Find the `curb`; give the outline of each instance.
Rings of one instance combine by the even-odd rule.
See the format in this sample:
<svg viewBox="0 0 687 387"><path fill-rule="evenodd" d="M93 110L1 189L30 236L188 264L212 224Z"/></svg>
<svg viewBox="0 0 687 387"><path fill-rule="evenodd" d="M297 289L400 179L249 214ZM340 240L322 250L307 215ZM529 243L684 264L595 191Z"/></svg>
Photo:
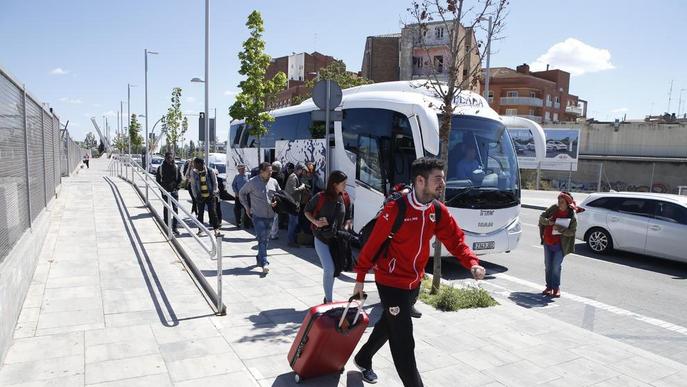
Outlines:
<svg viewBox="0 0 687 387"><path fill-rule="evenodd" d="M524 204L521 203L521 207L524 208L530 209L541 210L543 211L547 209L547 207L543 206L538 206L534 205Z"/></svg>

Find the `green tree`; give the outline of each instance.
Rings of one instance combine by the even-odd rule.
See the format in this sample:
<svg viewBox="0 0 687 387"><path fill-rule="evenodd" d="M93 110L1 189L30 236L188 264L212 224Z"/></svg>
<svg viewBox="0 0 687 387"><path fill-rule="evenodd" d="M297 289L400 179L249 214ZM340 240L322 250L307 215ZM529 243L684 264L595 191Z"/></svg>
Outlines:
<svg viewBox="0 0 687 387"><path fill-rule="evenodd" d="M130 118L129 127L129 134L132 150L134 153L138 153L143 145L143 139L141 133L140 134L141 125L138 121L136 114L132 114Z"/></svg>
<svg viewBox="0 0 687 387"><path fill-rule="evenodd" d="M473 90L479 80L482 72L481 64L487 53L483 41L492 41L502 30L509 0L419 0L411 2L411 6L408 10L414 23L408 27L414 28L419 48L420 59L428 71L426 80L422 86L433 92L434 96L441 101L441 105L437 107L440 112L440 143L439 158L445 163L444 172L448 174L448 147L453 115L457 107L455 102L462 92ZM431 28L438 28L437 25L447 32L446 50L442 61L437 61L434 57L433 45L424 38L427 35L433 36ZM434 249L432 295L439 291L441 276L441 243L435 240ZM473 37L477 38L477 32L481 32L482 40L473 41ZM487 19L492 17L492 28L487 27ZM443 191L441 201L445 199Z"/></svg>
<svg viewBox="0 0 687 387"><path fill-rule="evenodd" d="M283 72L279 72L270 80L266 79L266 73L271 59L269 55L265 53L265 43L261 36L264 31L263 19L258 11L253 11L249 16L246 25L250 32L250 36L243 44L243 50L238 55L241 65L239 73L247 78L238 84L240 90L233 105L229 109L229 114L233 119L244 120L251 134L258 138L258 152L260 156L260 139L267 131L267 123L274 121L274 117L265 111L267 102L274 94L285 88L287 81L286 76Z"/></svg>
<svg viewBox="0 0 687 387"><path fill-rule="evenodd" d="M357 74L346 70L346 66L344 62L340 60L337 60L320 69L319 74L319 78L322 80L331 80L336 81L339 86L343 89L373 83L372 81ZM291 100L293 106L300 103L304 100L311 97L312 90L318 79L311 79L304 84L307 89L307 95L301 96L296 96Z"/></svg>
<svg viewBox="0 0 687 387"><path fill-rule="evenodd" d="M88 132L83 143L83 146L88 149L90 149L95 148L98 144L95 136L93 132Z"/></svg>
<svg viewBox="0 0 687 387"><path fill-rule="evenodd" d="M167 147L167 150L172 152L175 156L178 146L178 141L182 139L188 129L188 122L187 118L183 116L181 109L181 101L182 89L178 87L172 88L171 104L164 118L163 126L165 130Z"/></svg>
<svg viewBox="0 0 687 387"><path fill-rule="evenodd" d="M128 138L125 134L121 133L122 134L117 134L113 140L113 147L119 151L120 153L124 153L127 150L128 146Z"/></svg>

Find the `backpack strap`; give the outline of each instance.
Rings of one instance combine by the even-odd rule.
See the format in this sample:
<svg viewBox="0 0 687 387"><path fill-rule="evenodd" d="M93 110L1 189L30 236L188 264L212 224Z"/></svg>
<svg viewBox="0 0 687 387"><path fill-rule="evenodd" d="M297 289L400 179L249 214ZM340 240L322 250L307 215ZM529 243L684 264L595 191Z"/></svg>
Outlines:
<svg viewBox="0 0 687 387"><path fill-rule="evenodd" d="M403 223L405 218L406 206L405 195L401 196L401 197L394 200L398 210L392 226L391 232L389 234L375 254L372 259L373 263L377 261L381 256L381 255L386 253L393 238L397 231L399 230Z"/></svg>
<svg viewBox="0 0 687 387"><path fill-rule="evenodd" d="M318 200L315 208L313 212L313 216L316 220L319 215L319 211L320 212L325 203L326 198L325 197L324 192L321 192L315 195L318 195Z"/></svg>
<svg viewBox="0 0 687 387"><path fill-rule="evenodd" d="M437 225L440 223L442 211L441 205L439 201L435 199L434 201L433 199L433 203L435 210L435 224Z"/></svg>

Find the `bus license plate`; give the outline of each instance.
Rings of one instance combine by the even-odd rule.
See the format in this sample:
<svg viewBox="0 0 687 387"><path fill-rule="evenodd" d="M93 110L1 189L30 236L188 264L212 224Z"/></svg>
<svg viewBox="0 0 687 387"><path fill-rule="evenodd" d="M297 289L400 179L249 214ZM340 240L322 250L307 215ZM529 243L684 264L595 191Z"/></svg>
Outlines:
<svg viewBox="0 0 687 387"><path fill-rule="evenodd" d="M486 242L474 242L473 245L473 250L483 250L494 249L495 247L495 242L493 241L488 241Z"/></svg>

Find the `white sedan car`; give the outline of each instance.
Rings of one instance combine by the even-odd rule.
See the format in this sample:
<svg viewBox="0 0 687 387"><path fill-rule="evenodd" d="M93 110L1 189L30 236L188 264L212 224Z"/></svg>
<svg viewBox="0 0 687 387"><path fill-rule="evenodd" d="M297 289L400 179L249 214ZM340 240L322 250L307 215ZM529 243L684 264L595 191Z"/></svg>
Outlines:
<svg viewBox="0 0 687 387"><path fill-rule="evenodd" d="M589 196L579 205L587 211L578 214L577 239L584 240L591 249L598 253L605 253L614 249L649 255L672 260L687 262L687 196L652 193L624 192L615 192L611 193L594 193Z"/></svg>

